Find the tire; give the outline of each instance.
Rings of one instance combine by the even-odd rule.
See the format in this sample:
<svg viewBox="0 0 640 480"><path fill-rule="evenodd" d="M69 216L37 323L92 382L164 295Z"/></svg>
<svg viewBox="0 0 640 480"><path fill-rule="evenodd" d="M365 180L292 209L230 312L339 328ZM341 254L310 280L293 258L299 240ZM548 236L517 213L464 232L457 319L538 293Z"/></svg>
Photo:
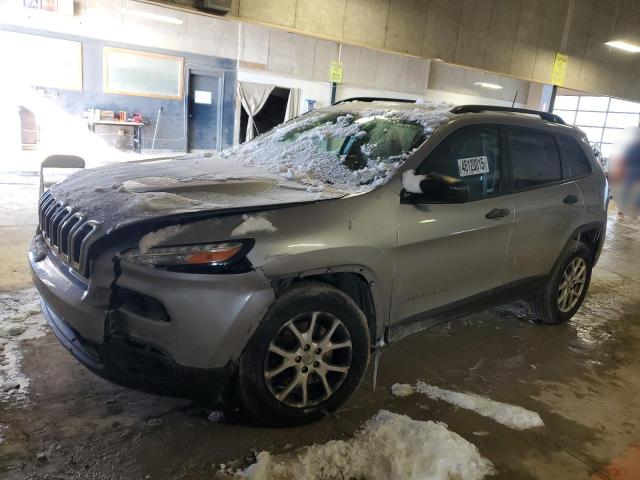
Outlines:
<svg viewBox="0 0 640 480"><path fill-rule="evenodd" d="M303 282L292 286L280 296L268 311L245 348L241 357L238 372L238 391L240 399L245 408L263 423L273 426L297 425L312 422L335 411L350 398L362 381L369 360L370 338L365 315L350 297L333 286L319 282ZM311 324L314 328L310 342L308 335Z"/></svg>
<svg viewBox="0 0 640 480"><path fill-rule="evenodd" d="M581 242L577 242L572 244L563 251L553 269L550 277L542 292L532 299L531 303L532 311L540 322L551 325L568 321L579 309L586 295L590 282L593 264L592 253L588 246ZM564 296L561 291L561 285L565 279L565 275L569 275L569 282L565 284L563 291L569 291L568 285L575 288L574 292ZM578 276L579 270L571 270L578 267L585 270L583 275ZM573 271L576 278L571 281Z"/></svg>

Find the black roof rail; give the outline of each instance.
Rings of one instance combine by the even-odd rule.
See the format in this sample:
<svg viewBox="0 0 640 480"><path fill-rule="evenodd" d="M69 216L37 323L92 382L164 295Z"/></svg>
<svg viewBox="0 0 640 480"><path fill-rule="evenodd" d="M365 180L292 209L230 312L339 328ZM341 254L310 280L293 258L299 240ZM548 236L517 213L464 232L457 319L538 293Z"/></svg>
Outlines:
<svg viewBox="0 0 640 480"><path fill-rule="evenodd" d="M379 101L392 102L411 103L415 103L415 100L409 99L388 98L376 97L353 97L345 99L337 101L332 105L355 101L364 102L372 102Z"/></svg>
<svg viewBox="0 0 640 480"><path fill-rule="evenodd" d="M450 112L455 114L468 113L478 113L490 111L527 114L539 116L542 119L552 123L565 124L564 120L559 116L552 113L528 109L501 106L481 105L462 105L453 108Z"/></svg>

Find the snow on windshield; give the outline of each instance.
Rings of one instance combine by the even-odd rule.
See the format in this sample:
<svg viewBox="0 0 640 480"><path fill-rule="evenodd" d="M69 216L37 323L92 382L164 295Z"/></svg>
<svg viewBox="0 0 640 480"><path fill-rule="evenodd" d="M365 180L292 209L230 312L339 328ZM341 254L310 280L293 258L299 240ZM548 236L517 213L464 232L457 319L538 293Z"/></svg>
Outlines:
<svg viewBox="0 0 640 480"><path fill-rule="evenodd" d="M349 113L344 110L322 110L301 116L253 140L223 153L225 157L240 161L246 165L266 170L305 185L309 191L321 191L327 187L354 192L369 190L387 182L412 152L428 138L435 129L450 119L451 105L422 103L408 107L404 105L374 103L366 109L355 108Z"/></svg>

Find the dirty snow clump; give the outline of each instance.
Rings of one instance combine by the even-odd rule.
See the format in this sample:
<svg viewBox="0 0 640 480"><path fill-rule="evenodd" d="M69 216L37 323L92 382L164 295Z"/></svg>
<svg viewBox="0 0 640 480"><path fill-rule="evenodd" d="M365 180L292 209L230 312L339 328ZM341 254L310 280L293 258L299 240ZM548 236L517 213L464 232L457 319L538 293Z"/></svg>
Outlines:
<svg viewBox="0 0 640 480"><path fill-rule="evenodd" d="M415 392L412 386L408 384L404 384L394 383L391 388L392 394L397 397L406 397L411 395Z"/></svg>
<svg viewBox="0 0 640 480"><path fill-rule="evenodd" d="M474 411L483 416L490 418L503 425L518 430L522 430L544 426L544 424L538 413L530 411L521 407L499 402L474 394L463 393L442 389L438 387L429 385L423 382L417 382L415 391L422 393L433 399L442 400L452 404L458 407Z"/></svg>
<svg viewBox="0 0 640 480"><path fill-rule="evenodd" d="M231 237L237 237L252 233L264 232L269 233L273 233L277 231L277 228L269 221L263 217L242 215L243 222L236 227L231 233Z"/></svg>
<svg viewBox="0 0 640 480"><path fill-rule="evenodd" d="M351 479L359 478L375 480L386 479L420 480L424 479L445 480L456 478L468 480L478 480L495 472L492 463L483 457L475 446L457 434L449 430L445 424L431 421L419 421L403 415L381 410L371 419L349 440L334 440L300 450L295 456L282 459L275 458L265 451L257 455L257 462L246 469L237 473L237 477L258 480L302 479L309 480Z"/></svg>
<svg viewBox="0 0 640 480"><path fill-rule="evenodd" d="M49 251L49 248L41 234L36 235L31 242L29 250L32 258L35 263L39 262L45 259Z"/></svg>

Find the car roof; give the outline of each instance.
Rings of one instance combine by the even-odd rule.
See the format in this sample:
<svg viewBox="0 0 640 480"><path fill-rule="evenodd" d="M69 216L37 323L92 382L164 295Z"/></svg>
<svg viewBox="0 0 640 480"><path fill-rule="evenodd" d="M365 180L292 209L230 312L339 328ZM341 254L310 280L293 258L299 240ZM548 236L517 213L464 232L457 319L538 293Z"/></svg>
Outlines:
<svg viewBox="0 0 640 480"><path fill-rule="evenodd" d="M436 105L442 110L448 111L456 115L450 120L467 119L473 118L476 123L492 122L516 126L539 128L551 127L558 131L580 138L586 137L585 133L577 127L566 124L561 116L551 113L537 110L491 105L462 105L456 106L444 102L438 103L426 102L418 100L370 97L355 97L339 101L324 109L334 109L355 112L372 108L400 110L407 110Z"/></svg>

